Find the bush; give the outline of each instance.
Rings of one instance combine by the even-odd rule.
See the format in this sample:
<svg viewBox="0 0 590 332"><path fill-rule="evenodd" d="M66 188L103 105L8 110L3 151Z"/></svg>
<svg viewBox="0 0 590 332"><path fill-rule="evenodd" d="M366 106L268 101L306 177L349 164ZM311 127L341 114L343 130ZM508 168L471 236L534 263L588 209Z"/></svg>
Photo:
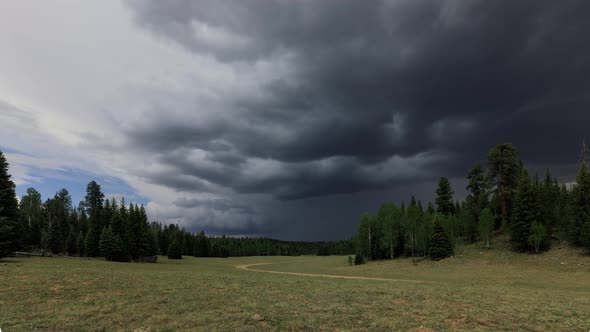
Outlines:
<svg viewBox="0 0 590 332"><path fill-rule="evenodd" d="M355 256L354 263L356 265L366 264L365 263L364 259L361 254L356 254Z"/></svg>
<svg viewBox="0 0 590 332"><path fill-rule="evenodd" d="M170 259L182 259L182 249L176 240L174 240L169 246L167 251L169 260Z"/></svg>
<svg viewBox="0 0 590 332"><path fill-rule="evenodd" d="M352 256L348 256L348 263L351 267L353 265L354 261L353 257Z"/></svg>

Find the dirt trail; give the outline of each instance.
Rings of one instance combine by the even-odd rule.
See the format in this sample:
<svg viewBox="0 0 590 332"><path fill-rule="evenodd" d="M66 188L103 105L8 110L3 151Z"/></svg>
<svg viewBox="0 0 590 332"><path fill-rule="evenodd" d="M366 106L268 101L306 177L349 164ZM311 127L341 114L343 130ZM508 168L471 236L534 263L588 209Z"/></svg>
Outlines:
<svg viewBox="0 0 590 332"><path fill-rule="evenodd" d="M250 271L259 272L278 274L293 275L299 276L314 277L319 277L337 279L367 280L386 281L397 281L404 282L421 283L425 281L402 279L380 278L374 277L352 276L339 275L319 274L304 273L292 272L288 272L268 270L252 269L251 266L270 265L274 263L265 262L267 263L255 263L238 265L234 266L239 269Z"/></svg>

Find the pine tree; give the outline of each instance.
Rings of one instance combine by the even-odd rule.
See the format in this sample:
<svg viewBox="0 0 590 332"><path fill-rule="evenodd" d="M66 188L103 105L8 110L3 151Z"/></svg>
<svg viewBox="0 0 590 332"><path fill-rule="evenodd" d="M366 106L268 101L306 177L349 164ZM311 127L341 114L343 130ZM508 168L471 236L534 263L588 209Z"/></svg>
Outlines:
<svg viewBox="0 0 590 332"><path fill-rule="evenodd" d="M196 236L194 253L195 257L208 257L209 255L209 249L210 245L208 239L203 231L200 231Z"/></svg>
<svg viewBox="0 0 590 332"><path fill-rule="evenodd" d="M559 207L559 198L558 200L559 192L559 188L556 184L556 180L552 177L549 169L547 168L545 173L545 177L542 186L540 195L540 199L541 215L543 223L546 227L550 235L557 226L557 221L559 213L558 209Z"/></svg>
<svg viewBox="0 0 590 332"><path fill-rule="evenodd" d="M19 231L18 214L18 203L15 191L15 185L11 178L11 176L8 172L9 165L2 151L0 151L0 258L11 255L22 246L22 239Z"/></svg>
<svg viewBox="0 0 590 332"><path fill-rule="evenodd" d="M469 172L467 176L468 182L466 188L469 192L464 204L465 205L461 212L461 218L463 225L464 233L465 237L468 242L476 242L478 235L478 222L481 211L483 209L488 205L488 186L484 171L484 170L480 164L476 164Z"/></svg>
<svg viewBox="0 0 590 332"><path fill-rule="evenodd" d="M453 251L448 237L438 218L435 218L434 223L434 230L430 242L430 246L429 250L430 256L432 260L440 260L449 257L453 255Z"/></svg>
<svg viewBox="0 0 590 332"><path fill-rule="evenodd" d="M168 249L168 258L171 259L182 259L182 249L178 241L176 240L177 239L173 240Z"/></svg>
<svg viewBox="0 0 590 332"><path fill-rule="evenodd" d="M585 162L582 162L581 167L576 179L576 183L571 194L571 205L572 217L569 227L569 236L572 243L576 245L582 245L580 234L581 236L582 227L585 223L590 222L590 173Z"/></svg>
<svg viewBox="0 0 590 332"><path fill-rule="evenodd" d="M85 255L89 257L96 257L100 255L100 251L99 246L100 236L97 237L97 233L93 230L92 226L88 231L85 237L84 241Z"/></svg>
<svg viewBox="0 0 590 332"><path fill-rule="evenodd" d="M86 254L90 257L95 257L100 255L99 243L100 239L101 231L104 227L101 214L103 209L104 195L99 184L92 180L87 186L85 200L85 204L89 218L89 222L90 226L89 231L86 237L85 244Z"/></svg>
<svg viewBox="0 0 590 332"><path fill-rule="evenodd" d="M50 249L53 254L61 254L64 250L64 242L63 235L61 227L61 223L55 219L50 217L49 222L49 245Z"/></svg>
<svg viewBox="0 0 590 332"><path fill-rule="evenodd" d="M76 243L77 252L79 255L81 257L85 255L85 251L84 236L82 231L80 231L77 238Z"/></svg>
<svg viewBox="0 0 590 332"><path fill-rule="evenodd" d="M491 149L488 154L489 176L493 183L495 188L495 195L499 198L501 209L501 217L504 219L510 219L510 212L516 186L518 182L518 175L519 165L518 161L519 157L519 152L512 144L508 143L500 144Z"/></svg>
<svg viewBox="0 0 590 332"><path fill-rule="evenodd" d="M436 195L435 202L437 206L437 212L441 213L445 215L449 215L453 213L454 209L453 200L453 191L450 184L449 180L445 177L441 177L439 181L438 186L436 190Z"/></svg>
<svg viewBox="0 0 590 332"><path fill-rule="evenodd" d="M522 252L526 251L530 249L528 238L530 233L530 229L532 224L538 220L538 207L535 193L535 189L527 172L526 169L523 169L520 176L514 205L513 218L510 228L511 234L511 243L514 250Z"/></svg>
<svg viewBox="0 0 590 332"><path fill-rule="evenodd" d="M580 239L581 244L590 254L590 222L585 222L582 226L581 230Z"/></svg>
<svg viewBox="0 0 590 332"><path fill-rule="evenodd" d="M123 250L123 244L118 236L113 234L111 227L104 229L99 242L100 254L110 261L129 261Z"/></svg>
<svg viewBox="0 0 590 332"><path fill-rule="evenodd" d="M42 224L43 224L43 216L41 194L33 188L27 188L27 194L22 197L20 204L20 214L21 224L25 225L25 229L29 232L26 237L28 246L37 247L40 245Z"/></svg>
<svg viewBox="0 0 590 332"><path fill-rule="evenodd" d="M68 254L68 255L73 256L77 254L78 254L77 242L76 241L77 239L75 233L72 231L70 231L67 237L66 242L66 250Z"/></svg>

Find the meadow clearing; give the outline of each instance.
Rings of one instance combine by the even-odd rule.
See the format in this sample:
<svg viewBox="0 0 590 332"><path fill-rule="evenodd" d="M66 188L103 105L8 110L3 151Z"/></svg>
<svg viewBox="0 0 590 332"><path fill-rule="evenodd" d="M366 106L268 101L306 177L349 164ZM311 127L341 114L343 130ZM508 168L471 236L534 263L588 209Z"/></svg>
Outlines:
<svg viewBox="0 0 590 332"><path fill-rule="evenodd" d="M460 249L456 256L439 262L425 261L416 262L408 258L349 267L346 256L330 256L211 258L185 257L181 260L170 260L160 256L158 264L118 263L99 260L60 257L6 258L0 261L0 327L4 332L23 331L261 331L269 330L370 331L402 330L427 331L463 330L550 331L588 331L590 327L590 257L566 248L557 248L539 255L516 254L502 248L488 251L474 246ZM348 279L300 275L319 274L380 279ZM262 271L286 272L295 274L266 273Z"/></svg>

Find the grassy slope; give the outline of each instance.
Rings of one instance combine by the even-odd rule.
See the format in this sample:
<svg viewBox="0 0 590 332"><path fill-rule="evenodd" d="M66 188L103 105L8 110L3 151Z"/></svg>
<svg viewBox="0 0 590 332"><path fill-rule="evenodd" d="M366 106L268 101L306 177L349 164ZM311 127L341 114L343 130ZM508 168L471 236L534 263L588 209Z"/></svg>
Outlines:
<svg viewBox="0 0 590 332"><path fill-rule="evenodd" d="M172 331L177 330L236 330L247 331L270 330L430 330L573 330L588 331L590 327L590 259L561 249L535 256L513 254L504 250L482 251L476 248L468 248L455 258L439 262L424 261L416 265L409 259L372 263L362 266L347 267L347 257L255 257L222 259L189 257L179 261L170 261L162 257L159 264L110 263L105 261L69 258L11 258L0 262L0 327L5 331L57 330L63 331L128 330ZM275 262L255 269L423 280L425 283L331 279L271 274L235 269L235 265L258 262ZM252 319L255 314L263 315L264 320Z"/></svg>

